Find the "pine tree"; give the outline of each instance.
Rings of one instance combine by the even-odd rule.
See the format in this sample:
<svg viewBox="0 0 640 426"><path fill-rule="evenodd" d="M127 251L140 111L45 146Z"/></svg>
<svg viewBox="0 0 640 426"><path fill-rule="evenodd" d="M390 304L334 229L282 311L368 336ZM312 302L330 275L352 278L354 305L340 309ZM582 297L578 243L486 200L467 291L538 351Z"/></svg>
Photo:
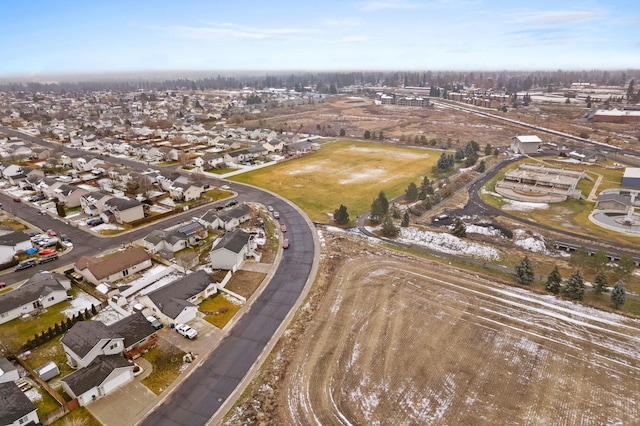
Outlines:
<svg viewBox="0 0 640 426"><path fill-rule="evenodd" d="M546 290L554 294L558 294L560 291L562 279L557 264L549 275L546 282L545 286Z"/></svg>
<svg viewBox="0 0 640 426"><path fill-rule="evenodd" d="M389 203L385 194L383 191L380 191L378 197L378 201L379 199L382 209L383 215L387 215L387 214L389 210Z"/></svg>
<svg viewBox="0 0 640 426"><path fill-rule="evenodd" d="M602 270L598 270L598 271L594 278L594 291L599 294L606 290L607 284L607 278L605 272Z"/></svg>
<svg viewBox="0 0 640 426"><path fill-rule="evenodd" d="M620 280L614 284L611 294L611 300L615 308L618 308L623 305L626 301L626 289L622 281Z"/></svg>
<svg viewBox="0 0 640 426"><path fill-rule="evenodd" d="M339 208L335 210L334 215L334 220L337 224L342 225L346 225L349 221L349 215L347 211L347 207L341 204Z"/></svg>
<svg viewBox="0 0 640 426"><path fill-rule="evenodd" d="M410 219L409 212L407 209L404 213L400 226L403 227L408 227L410 223Z"/></svg>
<svg viewBox="0 0 640 426"><path fill-rule="evenodd" d="M481 160L481 161L478 166L477 171L479 173L484 173L486 170L486 165L485 160Z"/></svg>
<svg viewBox="0 0 640 426"><path fill-rule="evenodd" d="M455 217L454 224L452 230L452 234L457 237L461 238L465 238L466 236L466 226L464 222L459 218Z"/></svg>
<svg viewBox="0 0 640 426"><path fill-rule="evenodd" d="M533 265L530 259L526 255L521 261L515 268L516 275L518 282L525 285L529 285L533 283L535 278L535 274Z"/></svg>
<svg viewBox="0 0 640 426"><path fill-rule="evenodd" d="M391 217L387 215L384 220L381 231L383 236L387 237L392 238L396 237L399 233L400 232L399 228L395 226Z"/></svg>
<svg viewBox="0 0 640 426"><path fill-rule="evenodd" d="M565 295L575 300L581 300L584 296L585 289L584 280L583 276L580 270L575 270L569 277L566 282L564 290Z"/></svg>
<svg viewBox="0 0 640 426"><path fill-rule="evenodd" d="M418 189L417 185L413 182L411 182L405 191L405 198L408 202L412 202L417 200L418 198Z"/></svg>

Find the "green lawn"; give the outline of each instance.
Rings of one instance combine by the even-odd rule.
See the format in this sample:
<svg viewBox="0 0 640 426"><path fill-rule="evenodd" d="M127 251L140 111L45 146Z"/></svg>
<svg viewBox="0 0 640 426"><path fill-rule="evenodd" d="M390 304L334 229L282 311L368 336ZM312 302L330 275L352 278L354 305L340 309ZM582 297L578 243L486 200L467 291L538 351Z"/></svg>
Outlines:
<svg viewBox="0 0 640 426"><path fill-rule="evenodd" d="M356 216L368 211L372 202L382 189L389 200L403 194L411 181L419 185L425 175L431 175L431 169L441 155L440 151L392 146L366 142L346 141L324 144L318 152L296 159L235 176L229 179L265 188L281 195L294 203L304 210L313 221L331 223L328 213L332 214L342 203L346 206L351 218L351 222L355 223Z"/></svg>
<svg viewBox="0 0 640 426"><path fill-rule="evenodd" d="M237 313L241 306L238 304L230 302L228 299L221 294L218 294L202 302L199 306L199 311L206 313L204 319L208 322L220 329L222 329L233 317Z"/></svg>

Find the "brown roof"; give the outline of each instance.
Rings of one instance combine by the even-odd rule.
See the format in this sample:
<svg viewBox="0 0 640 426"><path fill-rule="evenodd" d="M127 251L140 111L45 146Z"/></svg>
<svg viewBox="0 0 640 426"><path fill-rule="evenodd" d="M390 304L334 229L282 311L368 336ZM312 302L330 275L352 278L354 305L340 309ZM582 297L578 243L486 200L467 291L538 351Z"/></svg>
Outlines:
<svg viewBox="0 0 640 426"><path fill-rule="evenodd" d="M117 273L135 265L137 265L151 258L147 252L141 247L128 249L118 254L110 256L93 264L89 264L87 267L94 277L99 280L107 277L112 274Z"/></svg>
<svg viewBox="0 0 640 426"><path fill-rule="evenodd" d="M88 256L83 256L78 259L74 265L74 267L81 271L81 270L85 269L90 265L98 262L98 260L92 257Z"/></svg>

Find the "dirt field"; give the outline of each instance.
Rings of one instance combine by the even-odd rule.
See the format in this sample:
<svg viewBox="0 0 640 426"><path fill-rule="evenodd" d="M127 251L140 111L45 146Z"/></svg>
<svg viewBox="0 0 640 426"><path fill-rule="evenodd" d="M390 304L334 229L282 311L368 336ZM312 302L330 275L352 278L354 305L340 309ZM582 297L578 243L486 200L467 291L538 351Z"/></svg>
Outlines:
<svg viewBox="0 0 640 426"><path fill-rule="evenodd" d="M640 322L493 282L441 265L385 251L362 240L324 232L325 254L321 276L305 304L255 381L252 391L225 423L382 425L387 424L514 424L546 425L551 424L633 424L640 415L636 402L640 396Z"/></svg>

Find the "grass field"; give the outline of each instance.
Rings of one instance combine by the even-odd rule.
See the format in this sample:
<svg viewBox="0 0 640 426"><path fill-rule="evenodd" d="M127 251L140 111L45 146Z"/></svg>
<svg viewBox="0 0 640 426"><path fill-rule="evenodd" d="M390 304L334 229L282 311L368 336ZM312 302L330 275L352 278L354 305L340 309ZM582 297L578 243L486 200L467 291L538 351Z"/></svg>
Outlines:
<svg viewBox="0 0 640 426"><path fill-rule="evenodd" d="M418 149L351 141L340 141L323 145L318 152L293 160L233 177L232 180L265 188L281 195L300 207L315 221L326 223L331 222L330 215L343 203L347 208L353 224L356 216L368 211L372 202L382 190L389 199L402 195L411 181L419 185L424 175L430 175L431 169L441 155L440 151Z"/></svg>

